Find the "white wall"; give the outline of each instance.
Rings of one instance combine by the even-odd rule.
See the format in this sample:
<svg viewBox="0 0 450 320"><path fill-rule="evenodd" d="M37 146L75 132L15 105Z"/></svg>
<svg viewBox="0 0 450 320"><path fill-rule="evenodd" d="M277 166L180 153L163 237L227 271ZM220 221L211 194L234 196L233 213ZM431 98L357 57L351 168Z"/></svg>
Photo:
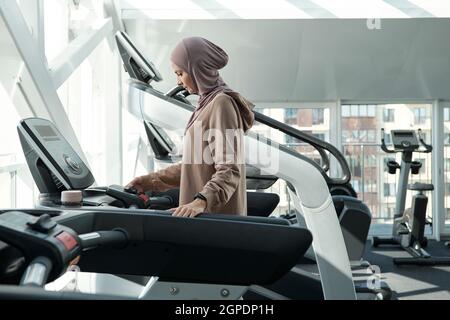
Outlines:
<svg viewBox="0 0 450 320"><path fill-rule="evenodd" d="M390 101L399 100L450 99L450 18L438 19L381 19L381 29L368 29L367 19L273 20L155 20L146 19L125 20L126 29L136 43L161 71L165 80L161 85L161 89L168 89L175 84L175 78L169 67L169 53L179 40L187 36L203 36L220 45L229 53L230 63L221 73L228 84L256 102L301 101L362 100Z"/></svg>

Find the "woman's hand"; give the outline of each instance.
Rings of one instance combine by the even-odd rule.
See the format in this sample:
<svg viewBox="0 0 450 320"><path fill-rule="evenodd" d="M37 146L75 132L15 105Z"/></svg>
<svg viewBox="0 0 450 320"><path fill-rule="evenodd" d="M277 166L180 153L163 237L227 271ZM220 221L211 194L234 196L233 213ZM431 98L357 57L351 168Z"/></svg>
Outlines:
<svg viewBox="0 0 450 320"><path fill-rule="evenodd" d="M169 209L168 211L172 212L173 217L174 216L187 217L194 217L205 211L206 207L206 201L201 199L196 199L190 203L174 208Z"/></svg>
<svg viewBox="0 0 450 320"><path fill-rule="evenodd" d="M126 185L125 188L129 188L133 187L134 188L140 193L144 193L148 189L146 185L147 183L148 176L140 176L135 178Z"/></svg>

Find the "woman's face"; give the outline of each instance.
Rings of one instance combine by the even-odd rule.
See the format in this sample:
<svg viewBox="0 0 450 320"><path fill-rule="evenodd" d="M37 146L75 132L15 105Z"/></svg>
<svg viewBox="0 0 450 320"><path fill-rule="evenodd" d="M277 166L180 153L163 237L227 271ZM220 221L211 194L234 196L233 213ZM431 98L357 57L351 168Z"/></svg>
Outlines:
<svg viewBox="0 0 450 320"><path fill-rule="evenodd" d="M177 84L182 86L191 94L198 93L198 89L196 85L192 79L187 72L186 72L176 65L172 63L172 68L177 77Z"/></svg>

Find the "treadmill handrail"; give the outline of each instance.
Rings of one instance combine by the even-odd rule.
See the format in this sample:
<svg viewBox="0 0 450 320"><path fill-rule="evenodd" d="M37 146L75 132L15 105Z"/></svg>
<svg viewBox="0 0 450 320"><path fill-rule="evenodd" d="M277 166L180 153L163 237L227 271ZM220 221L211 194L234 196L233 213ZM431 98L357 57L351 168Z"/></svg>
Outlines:
<svg viewBox="0 0 450 320"><path fill-rule="evenodd" d="M328 183L339 185L347 184L351 178L351 172L345 159L341 152L335 147L329 143L307 134L299 130L264 115L255 111L254 112L256 121L267 125L270 127L281 131L288 135L292 136L309 144L318 150L325 164L323 167L316 166L321 169ZM170 102L191 112L195 111L195 107L191 104L182 102L167 94L175 94L180 88L176 87L167 93L165 94L157 90L146 84L134 79L129 79L128 81L129 85L139 90L144 91L156 97ZM344 174L339 178L332 178L325 174L329 167L329 158L323 150L326 150L333 154L338 161ZM297 157L300 153L290 148L286 148L296 154Z"/></svg>
<svg viewBox="0 0 450 320"><path fill-rule="evenodd" d="M255 120L268 126L307 143L314 147L320 154L325 163L321 168L326 172L329 168L329 159L324 150L329 151L337 160L343 171L343 176L339 178L329 178L329 181L335 184L345 184L349 182L351 178L351 173L348 164L343 155L336 147L329 143L312 136L272 118L258 112L254 111L255 116Z"/></svg>
<svg viewBox="0 0 450 320"><path fill-rule="evenodd" d="M180 93L182 94L182 96L186 98L189 94L184 87L177 85L167 92L165 95L173 98L176 95Z"/></svg>
<svg viewBox="0 0 450 320"><path fill-rule="evenodd" d="M311 137L320 141L322 141L299 130L300 134L307 138L300 138L289 133L285 132L278 127L278 124L276 125L269 123L272 121L276 122L276 120L261 113L254 111L253 112L255 115L255 120L270 127L281 131L288 135L308 143L318 151L323 161L322 170L326 172L330 169L330 159L322 147L313 142L307 140ZM285 126L296 130L290 126ZM278 123L285 124L280 122Z"/></svg>
<svg viewBox="0 0 450 320"><path fill-rule="evenodd" d="M325 152L321 147L304 139L299 139L301 140L310 143L310 145L314 147L319 153L323 161L322 168L326 173L328 171L330 167L330 163L328 155ZM173 97L174 97L178 94L181 93L183 97L186 97L186 90L181 86L176 86L170 90L166 93L166 96ZM255 116L255 120L264 124L266 124L272 127L272 128L279 129L279 128L271 126L272 125L263 122L258 119L257 115L263 115L254 111Z"/></svg>

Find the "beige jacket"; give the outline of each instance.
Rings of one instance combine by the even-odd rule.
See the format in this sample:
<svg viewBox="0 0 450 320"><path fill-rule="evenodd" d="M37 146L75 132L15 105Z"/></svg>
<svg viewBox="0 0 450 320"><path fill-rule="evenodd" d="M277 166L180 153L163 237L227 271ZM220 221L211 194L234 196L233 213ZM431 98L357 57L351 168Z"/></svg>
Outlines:
<svg viewBox="0 0 450 320"><path fill-rule="evenodd" d="M242 215L247 215L246 190L245 154L243 137L244 133L253 125L254 116L250 109L254 106L238 94L230 94L220 93L206 106L200 112L192 125L187 129L183 144L183 155L181 163L173 165L163 170L148 175L148 189L154 191L166 191L170 189L180 187L180 206L193 201L196 194L200 192L207 200L206 212Z"/></svg>

